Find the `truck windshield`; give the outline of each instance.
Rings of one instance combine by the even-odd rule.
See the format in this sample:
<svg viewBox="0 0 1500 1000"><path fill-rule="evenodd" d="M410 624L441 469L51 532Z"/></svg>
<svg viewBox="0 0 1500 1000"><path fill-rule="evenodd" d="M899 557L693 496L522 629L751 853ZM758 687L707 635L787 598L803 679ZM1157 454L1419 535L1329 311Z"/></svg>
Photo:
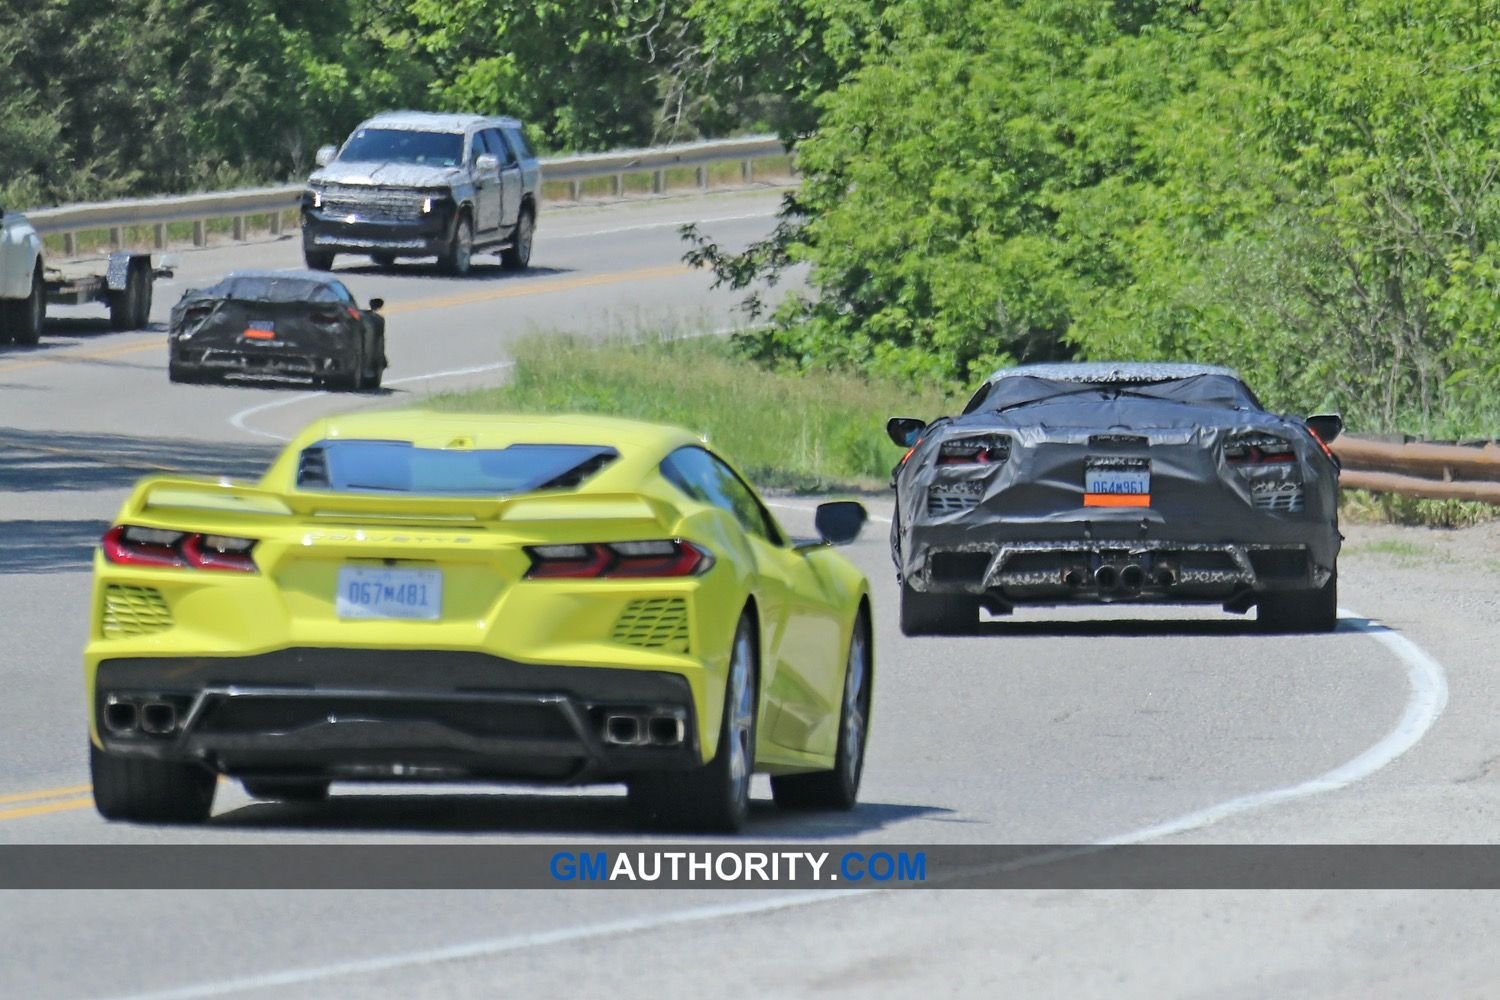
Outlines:
<svg viewBox="0 0 1500 1000"><path fill-rule="evenodd" d="M342 162L388 162L447 167L457 166L461 162L463 151L463 136L459 134L393 129L367 129L356 130L337 157Z"/></svg>

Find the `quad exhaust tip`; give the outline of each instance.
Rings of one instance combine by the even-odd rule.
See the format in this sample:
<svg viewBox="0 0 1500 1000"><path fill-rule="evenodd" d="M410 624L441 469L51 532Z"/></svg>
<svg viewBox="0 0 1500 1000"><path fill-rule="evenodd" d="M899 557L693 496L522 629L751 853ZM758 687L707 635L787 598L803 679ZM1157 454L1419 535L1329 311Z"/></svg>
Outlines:
<svg viewBox="0 0 1500 1000"><path fill-rule="evenodd" d="M635 715L617 714L606 717L604 731L605 741L610 744L621 745L637 745L640 741L640 719Z"/></svg>
<svg viewBox="0 0 1500 1000"><path fill-rule="evenodd" d="M180 726L179 707L170 701L158 698L140 701L110 695L103 709L102 718L103 727L112 733L120 735L139 732L155 736L166 736L177 732Z"/></svg>
<svg viewBox="0 0 1500 1000"><path fill-rule="evenodd" d="M175 706L168 702L160 701L142 703L139 713L140 727L144 732L154 735L164 735L172 733L177 727L177 711Z"/></svg>
<svg viewBox="0 0 1500 1000"><path fill-rule="evenodd" d="M606 714L603 724L603 739L606 744L616 746L675 746L683 744L686 737L685 721L679 715L661 712L627 712L617 711Z"/></svg>
<svg viewBox="0 0 1500 1000"><path fill-rule="evenodd" d="M111 732L122 733L132 731L138 727L138 715L137 706L131 702L112 700L105 707L103 715L104 724Z"/></svg>
<svg viewBox="0 0 1500 1000"><path fill-rule="evenodd" d="M648 725L648 737L651 744L657 746L669 746L678 745L683 742L685 734L685 726L682 719L672 716L657 715L651 718Z"/></svg>
<svg viewBox="0 0 1500 1000"><path fill-rule="evenodd" d="M1094 583L1100 592L1122 591L1128 593L1138 593L1146 582L1147 576L1143 566L1137 563L1132 563L1121 567L1106 564L1099 567L1093 573ZM1071 582L1078 574L1071 570L1063 577L1070 586L1075 585Z"/></svg>

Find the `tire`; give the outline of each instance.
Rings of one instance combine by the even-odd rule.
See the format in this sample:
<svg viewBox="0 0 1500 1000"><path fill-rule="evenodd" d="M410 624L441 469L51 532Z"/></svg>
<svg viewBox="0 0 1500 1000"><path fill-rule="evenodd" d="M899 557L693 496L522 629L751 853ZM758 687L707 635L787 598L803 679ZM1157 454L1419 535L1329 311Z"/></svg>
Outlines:
<svg viewBox="0 0 1500 1000"><path fill-rule="evenodd" d="M758 682L758 657L753 618L747 613L739 620L734 639L719 736L714 756L708 763L688 772L653 773L635 776L629 784L631 804L655 823L668 828L705 832L732 833L739 831L748 817L750 785L754 767Z"/></svg>
<svg viewBox="0 0 1500 1000"><path fill-rule="evenodd" d="M900 629L905 636L948 635L968 635L977 631L980 603L978 596L966 594L930 594L914 590L906 581L902 579L900 603Z"/></svg>
<svg viewBox="0 0 1500 1000"><path fill-rule="evenodd" d="M371 363L371 370L366 382L365 388L372 391L379 390L382 384L384 370L388 365L384 350L384 341L382 336L376 343L376 357Z"/></svg>
<svg viewBox="0 0 1500 1000"><path fill-rule="evenodd" d="M45 288L40 268L34 271L30 292L26 298L10 305L11 311L6 324L10 340L18 344L30 346L39 342L45 321Z"/></svg>
<svg viewBox="0 0 1500 1000"><path fill-rule="evenodd" d="M243 785L247 794L256 799L276 801L299 802L320 802L327 799L330 785L330 781L315 779L309 780L287 779L244 779Z"/></svg>
<svg viewBox="0 0 1500 1000"><path fill-rule="evenodd" d="M1257 623L1260 630L1269 633L1325 633L1334 631L1337 624L1337 572L1336 567L1323 587L1284 591L1271 591L1261 594L1257 601L1258 608Z"/></svg>
<svg viewBox="0 0 1500 1000"><path fill-rule="evenodd" d="M396 259L395 255L381 253L371 254L371 259L376 266L382 268L389 268L395 265Z"/></svg>
<svg viewBox="0 0 1500 1000"><path fill-rule="evenodd" d="M306 267L311 270L322 271L328 271L332 269L336 256L335 252L311 249L304 246L303 254Z"/></svg>
<svg viewBox="0 0 1500 1000"><path fill-rule="evenodd" d="M453 233L448 246L439 257L439 267L446 274L462 277L470 273L472 263L473 237L472 225L467 214L460 216L455 224Z"/></svg>
<svg viewBox="0 0 1500 1000"><path fill-rule="evenodd" d="M771 777L771 786L775 804L783 809L850 810L855 806L862 773L870 714L873 674L870 630L867 611L861 609L851 634L849 654L845 672L835 765L831 771Z"/></svg>
<svg viewBox="0 0 1500 1000"><path fill-rule="evenodd" d="M125 289L111 295L109 303L111 328L116 331L140 330L148 324L151 305L152 278L148 269L133 263L128 269Z"/></svg>
<svg viewBox="0 0 1500 1000"><path fill-rule="evenodd" d="M149 326L154 290L154 276L148 263L143 261L136 266L132 275L139 284L139 290L136 300L136 313L133 319L133 329L144 329Z"/></svg>
<svg viewBox="0 0 1500 1000"><path fill-rule="evenodd" d="M149 823L194 824L205 822L210 816L217 783L217 774L197 765L112 755L90 744L90 759L94 800L98 811L105 819Z"/></svg>
<svg viewBox="0 0 1500 1000"><path fill-rule="evenodd" d="M365 369L366 365L365 353L362 347L357 350L354 366L350 373L326 377L325 384L329 387L339 391L359 391L364 388L366 377Z"/></svg>
<svg viewBox="0 0 1500 1000"><path fill-rule="evenodd" d="M528 206L522 209L516 226L511 245L501 252L501 260L503 267L509 270L524 270L529 266L534 236L535 214Z"/></svg>

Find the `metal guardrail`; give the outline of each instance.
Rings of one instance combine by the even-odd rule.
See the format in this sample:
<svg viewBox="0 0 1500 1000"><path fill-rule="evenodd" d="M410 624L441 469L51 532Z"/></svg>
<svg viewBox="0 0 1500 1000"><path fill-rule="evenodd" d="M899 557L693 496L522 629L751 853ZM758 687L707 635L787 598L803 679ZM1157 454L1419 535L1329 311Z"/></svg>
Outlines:
<svg viewBox="0 0 1500 1000"><path fill-rule="evenodd" d="M40 234L63 236L65 257L74 253L76 233L93 230L108 230L110 246L120 247L126 227L152 227L156 249L166 247L168 223L193 222L193 245L205 245L208 220L233 219L232 238L244 239L249 216L270 216L270 233L281 234L283 213L297 208L305 185L297 185L74 205L26 211L26 216ZM541 161L545 182L567 182L572 200L579 200L581 182L602 177L612 178L611 193L617 197L625 192L624 176L651 173L653 194L665 191L665 172L671 168L696 167L698 188L707 187L709 165L739 161L742 182L754 180L754 161L788 155L785 147L776 135L757 136L545 159Z"/></svg>
<svg viewBox="0 0 1500 1000"><path fill-rule="evenodd" d="M1482 442L1474 446L1423 442L1387 442L1340 435L1331 446L1343 465L1339 483L1344 487L1433 499L1455 499L1500 504L1500 447L1494 442Z"/></svg>

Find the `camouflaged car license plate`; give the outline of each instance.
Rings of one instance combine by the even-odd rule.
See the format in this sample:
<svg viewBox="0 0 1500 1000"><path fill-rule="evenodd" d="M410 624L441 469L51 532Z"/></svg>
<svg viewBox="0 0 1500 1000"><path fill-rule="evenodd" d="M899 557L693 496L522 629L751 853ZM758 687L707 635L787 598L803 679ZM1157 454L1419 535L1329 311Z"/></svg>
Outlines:
<svg viewBox="0 0 1500 1000"><path fill-rule="evenodd" d="M1086 460L1084 478L1084 506L1150 506L1151 476L1149 459L1113 458L1090 458Z"/></svg>

